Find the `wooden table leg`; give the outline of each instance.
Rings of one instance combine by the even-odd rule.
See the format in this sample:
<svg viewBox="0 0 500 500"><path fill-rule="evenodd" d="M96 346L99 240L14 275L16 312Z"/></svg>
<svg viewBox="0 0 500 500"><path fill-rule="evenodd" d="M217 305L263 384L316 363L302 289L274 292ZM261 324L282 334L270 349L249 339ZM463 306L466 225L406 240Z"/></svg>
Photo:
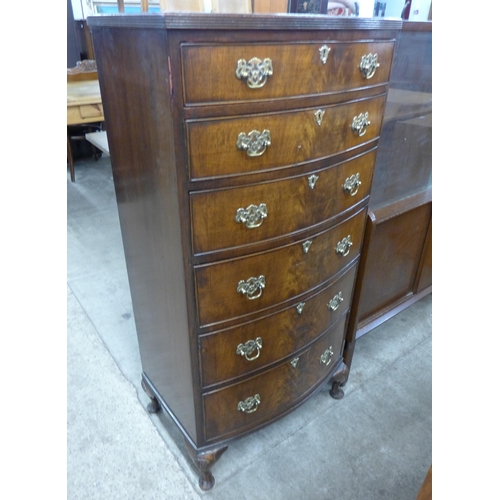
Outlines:
<svg viewBox="0 0 500 500"><path fill-rule="evenodd" d="M74 165L71 148L70 143L69 135L67 135L67 159L69 164L71 181L75 183L75 176Z"/></svg>

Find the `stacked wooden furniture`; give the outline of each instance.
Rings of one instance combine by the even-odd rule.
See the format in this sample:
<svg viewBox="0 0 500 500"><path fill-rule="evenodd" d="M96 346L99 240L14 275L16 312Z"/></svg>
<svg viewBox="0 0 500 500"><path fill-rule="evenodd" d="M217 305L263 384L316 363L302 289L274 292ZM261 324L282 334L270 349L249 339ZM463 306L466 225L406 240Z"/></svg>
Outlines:
<svg viewBox="0 0 500 500"><path fill-rule="evenodd" d="M262 427L291 411L330 381L332 397L340 398L347 371L342 355L353 286L355 280L396 35L401 22L307 16L170 14L162 15L89 17L99 71L118 206L143 368L143 387L151 398L150 411L166 410L182 430L189 451L200 472L200 485L204 490L213 487L212 465L225 450L230 439Z"/></svg>
<svg viewBox="0 0 500 500"><path fill-rule="evenodd" d="M346 364L350 367L356 339L365 334L430 293L432 289L432 38L432 22L404 22L402 29L398 34L386 108L375 168L366 229L347 337L345 356Z"/></svg>

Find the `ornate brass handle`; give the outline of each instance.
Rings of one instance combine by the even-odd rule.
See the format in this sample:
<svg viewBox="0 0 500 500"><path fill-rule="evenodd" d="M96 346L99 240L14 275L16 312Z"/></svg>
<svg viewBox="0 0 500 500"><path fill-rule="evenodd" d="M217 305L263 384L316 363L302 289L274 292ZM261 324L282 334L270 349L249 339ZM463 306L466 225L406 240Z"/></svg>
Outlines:
<svg viewBox="0 0 500 500"><path fill-rule="evenodd" d="M326 365L326 366L330 364L332 357L334 353L332 349L332 346L331 346L321 355L320 360L321 363Z"/></svg>
<svg viewBox="0 0 500 500"><path fill-rule="evenodd" d="M262 133L256 130L252 130L248 135L242 132L238 136L236 145L238 150L246 151L247 155L253 157L259 156L263 154L266 150L267 146L271 146L271 138L269 130L265 129Z"/></svg>
<svg viewBox="0 0 500 500"><path fill-rule="evenodd" d="M269 58L265 58L264 60L254 57L247 62L244 58L237 61L236 73L236 77L241 80L246 79L247 86L252 89L255 89L263 87L267 81L267 77L273 74L272 60Z"/></svg>
<svg viewBox="0 0 500 500"><path fill-rule="evenodd" d="M258 337L254 340L249 340L244 344L240 343L237 347L236 354L244 356L247 361L252 361L256 359L260 356L260 351L262 348L262 337ZM253 357L249 357L256 349L257 353Z"/></svg>
<svg viewBox="0 0 500 500"><path fill-rule="evenodd" d="M245 399L245 401L240 401L237 406L237 410L246 413L252 413L256 411L261 401L260 399L260 395L256 394L255 396L251 396Z"/></svg>
<svg viewBox="0 0 500 500"><path fill-rule="evenodd" d="M360 180L360 175L361 174L357 173L356 174L349 176L345 181L343 185L343 187L344 191L350 194L350 196L355 196L357 193L360 185L362 184Z"/></svg>
<svg viewBox="0 0 500 500"><path fill-rule="evenodd" d="M336 295L328 302L327 306L329 310L333 311L337 310L343 300L342 292L341 291Z"/></svg>
<svg viewBox="0 0 500 500"><path fill-rule="evenodd" d="M340 242L337 243L336 248L336 253L342 256L347 256L350 250L350 248L353 244L350 235L347 235L349 236L343 238Z"/></svg>
<svg viewBox="0 0 500 500"><path fill-rule="evenodd" d="M258 278L252 277L247 280L242 280L238 282L237 288L237 292L242 294L246 296L249 300L253 300L259 298L262 294L262 292L265 287L265 276L261 274Z"/></svg>
<svg viewBox="0 0 500 500"><path fill-rule="evenodd" d="M377 69L380 65L378 62L378 54L370 53L362 56L359 68L362 75L365 79L369 79L373 77Z"/></svg>
<svg viewBox="0 0 500 500"><path fill-rule="evenodd" d="M369 117L368 112L366 112L358 115L359 116L354 117L351 126L351 130L359 137L363 136L366 132L367 127L372 123L368 119Z"/></svg>
<svg viewBox="0 0 500 500"><path fill-rule="evenodd" d="M247 228L257 228L262 224L268 213L266 204L262 203L258 206L254 205L249 205L246 209L242 208L238 208L236 212L235 221L238 223L245 223Z"/></svg>

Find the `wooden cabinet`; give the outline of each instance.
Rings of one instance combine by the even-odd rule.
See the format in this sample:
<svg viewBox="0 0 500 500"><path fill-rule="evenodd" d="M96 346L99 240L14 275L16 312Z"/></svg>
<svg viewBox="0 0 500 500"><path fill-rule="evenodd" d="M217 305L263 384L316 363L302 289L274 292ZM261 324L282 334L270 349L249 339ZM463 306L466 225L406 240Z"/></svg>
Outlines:
<svg viewBox="0 0 500 500"><path fill-rule="evenodd" d="M398 35L386 107L375 168L364 241L361 251L360 268L355 289L344 357L349 367L352 359L355 340L431 292L432 278L432 188L431 184L432 156L432 22L403 22L403 27Z"/></svg>
<svg viewBox="0 0 500 500"><path fill-rule="evenodd" d="M232 439L268 424L294 409L329 381L333 398L341 398L348 371L343 359L343 349L364 232L374 165L386 99L398 21L307 16L168 14L89 18L97 60L121 226L143 370L143 387L152 400L148 410L168 412L184 434L187 448L200 472L200 487L207 490L215 484L210 469Z"/></svg>

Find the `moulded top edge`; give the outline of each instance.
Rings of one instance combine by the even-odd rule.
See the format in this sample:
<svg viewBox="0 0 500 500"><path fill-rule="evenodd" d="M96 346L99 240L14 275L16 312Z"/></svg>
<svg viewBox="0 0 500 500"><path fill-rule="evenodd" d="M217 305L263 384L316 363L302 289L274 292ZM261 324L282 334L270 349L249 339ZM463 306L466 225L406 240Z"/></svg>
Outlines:
<svg viewBox="0 0 500 500"><path fill-rule="evenodd" d="M400 30L403 24L401 20L393 19L347 17L337 17L325 15L284 14L227 14L178 12L180 13L155 13L96 15L89 16L87 20L89 27L110 27L166 29L193 29L274 30L372 30L376 29L395 30Z"/></svg>

